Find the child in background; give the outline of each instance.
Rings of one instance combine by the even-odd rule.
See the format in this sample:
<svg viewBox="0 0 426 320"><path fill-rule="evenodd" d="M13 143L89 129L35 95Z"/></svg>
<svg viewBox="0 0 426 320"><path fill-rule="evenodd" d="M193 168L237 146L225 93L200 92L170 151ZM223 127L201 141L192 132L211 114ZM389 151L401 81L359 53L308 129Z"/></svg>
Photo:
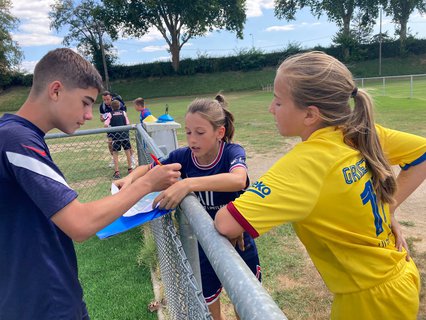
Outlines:
<svg viewBox="0 0 426 320"><path fill-rule="evenodd" d="M108 91L104 91L102 94L102 102L99 107L100 117L101 122L105 121L108 115L108 114L112 112L112 101L119 101L120 105L118 110L127 111L126 105L120 95L114 95ZM108 145L109 150L112 157L112 161L109 165L110 167L114 167L113 151L112 146L112 133L107 133ZM130 149L132 164L133 169L136 165L136 161L134 157L132 148Z"/></svg>
<svg viewBox="0 0 426 320"><path fill-rule="evenodd" d="M144 98L139 97L133 101L134 103L134 107L136 111L140 112L140 123L144 122L153 122L157 120L151 113L149 109L145 106L144 102Z"/></svg>
<svg viewBox="0 0 426 320"><path fill-rule="evenodd" d="M154 201L154 206L158 203L161 208L171 209L176 207L188 193L195 192L200 202L213 219L218 209L229 202L237 198L249 184L247 171L245 150L239 145L231 143L234 132L233 115L226 109L226 103L222 95L217 95L215 99L195 99L188 108L185 119L185 127L188 146L172 151L166 159L162 161L163 164L178 163L182 165L181 175L183 179L177 182L174 186L163 191ZM214 320L223 320L220 303L221 284L200 245L199 251L203 293L207 304ZM260 281L261 275L257 249L254 241L248 234L244 232L244 251L237 247L237 251ZM124 188L130 185L137 178L144 175L152 165L138 167L128 176L115 182L120 187Z"/></svg>
<svg viewBox="0 0 426 320"><path fill-rule="evenodd" d="M426 139L421 137L385 128L374 123L372 107L373 103L367 92L356 87L351 73L341 62L323 52L309 52L287 58L279 67L274 82L274 96L269 110L274 116L279 133L284 136L300 136L302 141L286 154L240 197L218 211L214 224L220 233L232 239L245 230L255 238L278 225L291 222L298 236L304 245L327 286L334 295L330 319L415 319L418 312L420 284L419 272L406 250L399 226L394 217L394 210L402 202L424 181L426 174ZM396 179L390 165L398 165L403 169ZM349 102L353 99L354 106Z"/></svg>
<svg viewBox="0 0 426 320"><path fill-rule="evenodd" d="M118 152L123 147L126 156L128 167L128 173L132 172L131 145L129 137L129 130L125 131L120 131L111 133L114 167L115 173L114 171L113 179L120 179L120 176L118 160ZM120 102L117 100L113 100L111 103L112 111L107 114L104 124L105 127L111 126L112 127L121 126L131 124L127 116L126 112L120 109Z"/></svg>

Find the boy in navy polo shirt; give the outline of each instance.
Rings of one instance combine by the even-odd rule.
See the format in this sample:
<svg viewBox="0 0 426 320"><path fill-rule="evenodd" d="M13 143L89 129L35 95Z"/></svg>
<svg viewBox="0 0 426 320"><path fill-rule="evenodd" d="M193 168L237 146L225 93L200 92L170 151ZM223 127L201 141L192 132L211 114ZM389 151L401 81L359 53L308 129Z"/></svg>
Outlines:
<svg viewBox="0 0 426 320"><path fill-rule="evenodd" d="M0 118L0 202L0 319L15 320L89 319L83 299L83 292L78 279L77 262L73 241L84 241L119 217L143 196L150 192L164 189L178 180L180 165L159 166L150 170L149 175L137 180L136 188L125 188L117 194L90 203L82 203L77 200L77 194L67 183L63 175L52 159L44 135L54 127L68 134L72 133L87 121L92 119L92 106L102 86L102 80L96 69L87 61L70 49L62 48L48 52L36 65L33 78L33 85L27 99L15 115L7 114Z"/></svg>

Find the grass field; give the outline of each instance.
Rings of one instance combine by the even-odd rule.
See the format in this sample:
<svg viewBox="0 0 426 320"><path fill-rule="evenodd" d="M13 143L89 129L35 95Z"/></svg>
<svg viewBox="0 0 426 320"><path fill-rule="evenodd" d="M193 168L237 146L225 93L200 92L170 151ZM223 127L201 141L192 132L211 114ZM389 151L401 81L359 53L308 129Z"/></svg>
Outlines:
<svg viewBox="0 0 426 320"><path fill-rule="evenodd" d="M92 319L97 320L130 319L156 319L155 315L147 312L147 306L153 297L148 268L137 264L142 238L140 231L135 229L122 235L103 241L93 238L82 244L76 245L79 262L80 277L85 291L85 297ZM326 319L329 311L330 299L328 295L315 294L323 289L314 290L316 285L302 268L306 258L297 241L291 227L283 226L260 238L258 242L264 273L264 285L278 304L290 319ZM224 92L236 120L236 133L235 140L252 153L262 154L280 150L285 143L285 139L279 137L272 117L267 111L272 96L272 92L252 91ZM376 104L376 115L378 123L426 137L426 81L424 89L411 99L395 90L382 95L380 83L365 86L374 96ZM64 156L60 168L71 163L76 163L87 171L82 174L65 174L74 184L82 180L93 180L95 188L100 188L104 195L108 194L108 184L110 180L110 169L106 168L91 169L88 165L91 154L80 154L74 145L72 154L63 149ZM178 122L183 124L186 107L195 96L147 99L146 103L154 115L158 116L164 113L165 105L169 105L169 113ZM97 109L94 108L94 121L87 122L83 129L100 127L101 123L97 119ZM133 123L138 123L138 114L129 107L129 116ZM178 140L181 145L186 144L183 130L178 131ZM426 266L423 258L418 264L425 274ZM98 176L102 176L103 182L94 181ZM107 152L105 143L101 148L103 153ZM290 284L303 283L303 287ZM406 85L395 85L395 89ZM420 319L426 319L425 313ZM214 93L207 96L213 97Z"/></svg>
<svg viewBox="0 0 426 320"><path fill-rule="evenodd" d="M208 94L221 91L230 92L235 92L259 90L264 86L272 83L275 75L275 68L267 68L260 70L255 70L244 72L227 72L207 74L198 74L187 76L177 76L155 77L140 79L127 79L112 81L111 86L111 90L121 94L126 100L132 100L140 96L150 99L158 97L171 97ZM388 76L418 74L426 74L426 55L420 55L401 58L384 58L382 61L382 76ZM2 92L0 89L0 112L13 111L17 110L24 101L29 91L27 87L14 87ZM347 64L355 78L374 77L378 75L378 60L372 60ZM401 90L405 90L410 81L406 81L400 86L398 85ZM404 94L404 98L410 95ZM381 87L379 82L377 88Z"/></svg>

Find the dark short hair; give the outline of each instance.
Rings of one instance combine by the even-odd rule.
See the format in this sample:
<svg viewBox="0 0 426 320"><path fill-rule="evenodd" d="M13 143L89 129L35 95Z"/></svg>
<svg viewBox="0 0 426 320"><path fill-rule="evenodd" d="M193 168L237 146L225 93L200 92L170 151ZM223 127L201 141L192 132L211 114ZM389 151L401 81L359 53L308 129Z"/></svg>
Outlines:
<svg viewBox="0 0 426 320"><path fill-rule="evenodd" d="M96 88L100 92L103 86L100 74L92 64L77 53L68 48L60 48L50 51L38 62L34 70L32 91L37 95L42 92L45 86L49 83L57 80L62 82L64 86L70 89L81 88L86 89L90 87Z"/></svg>
<svg viewBox="0 0 426 320"><path fill-rule="evenodd" d="M144 98L140 97L139 97L135 99L134 102L136 105L143 106L144 104Z"/></svg>
<svg viewBox="0 0 426 320"><path fill-rule="evenodd" d="M104 91L102 94L102 96L105 96L110 95L111 97L111 92L107 91Z"/></svg>

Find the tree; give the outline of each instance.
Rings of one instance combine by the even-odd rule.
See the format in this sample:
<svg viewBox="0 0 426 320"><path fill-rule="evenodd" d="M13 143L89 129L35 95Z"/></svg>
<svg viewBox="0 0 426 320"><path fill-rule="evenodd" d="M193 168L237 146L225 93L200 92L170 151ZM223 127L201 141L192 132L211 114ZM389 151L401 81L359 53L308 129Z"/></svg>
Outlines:
<svg viewBox="0 0 426 320"><path fill-rule="evenodd" d="M283 18L287 20L294 20L296 11L305 7L309 7L313 15L318 18L325 14L327 15L329 21L336 23L340 29L336 37L339 39L345 39L344 43L346 43L348 39L353 39L353 35L351 33L351 22L357 9L362 13L361 25L368 26L378 15L378 5L382 0L290 0L275 0L275 13L278 18ZM349 59L349 49L344 47L344 59Z"/></svg>
<svg viewBox="0 0 426 320"><path fill-rule="evenodd" d="M122 28L125 34L132 36L139 37L145 34L149 28L153 26L157 28L167 43L172 57L172 65L175 71L179 71L180 51L185 43L195 37L204 35L209 31L216 29L224 29L236 32L238 38L242 38L243 25L246 19L245 10L245 0L212 0L208 1L202 0L130 0L126 1L116 0L103 0L104 4L108 11L110 17L109 21L117 28ZM120 26L116 25L119 21Z"/></svg>
<svg viewBox="0 0 426 320"><path fill-rule="evenodd" d="M400 44L400 51L401 55L405 54L406 47L407 33L407 24L410 16L416 8L420 13L426 13L426 1L422 0L389 0L385 3L384 10L388 16L394 17L391 20L398 25L396 32L399 36Z"/></svg>
<svg viewBox="0 0 426 320"><path fill-rule="evenodd" d="M363 19L363 13L359 11L354 15L354 16L351 23L351 30L354 37L358 45L359 44L367 44L371 42L372 34L374 25L374 21L370 21L366 23Z"/></svg>
<svg viewBox="0 0 426 320"><path fill-rule="evenodd" d="M10 79L10 75L16 66L18 66L22 59L23 55L16 41L13 41L10 32L16 28L19 22L19 20L10 13L11 4L11 0L0 0L0 87L3 87L9 83Z"/></svg>
<svg viewBox="0 0 426 320"><path fill-rule="evenodd" d="M52 10L49 14L51 21L50 28L58 31L64 27L68 27L68 32L63 40L63 44L68 46L75 42L79 52L90 59L93 63L101 72L105 81L105 87L109 90L109 83L108 68L116 58L112 51L113 46L111 41L115 40L119 37L115 28L109 28L108 24L104 23L106 18L105 14L105 10L102 5L94 0L83 0L76 6L73 0L56 0L52 6Z"/></svg>

